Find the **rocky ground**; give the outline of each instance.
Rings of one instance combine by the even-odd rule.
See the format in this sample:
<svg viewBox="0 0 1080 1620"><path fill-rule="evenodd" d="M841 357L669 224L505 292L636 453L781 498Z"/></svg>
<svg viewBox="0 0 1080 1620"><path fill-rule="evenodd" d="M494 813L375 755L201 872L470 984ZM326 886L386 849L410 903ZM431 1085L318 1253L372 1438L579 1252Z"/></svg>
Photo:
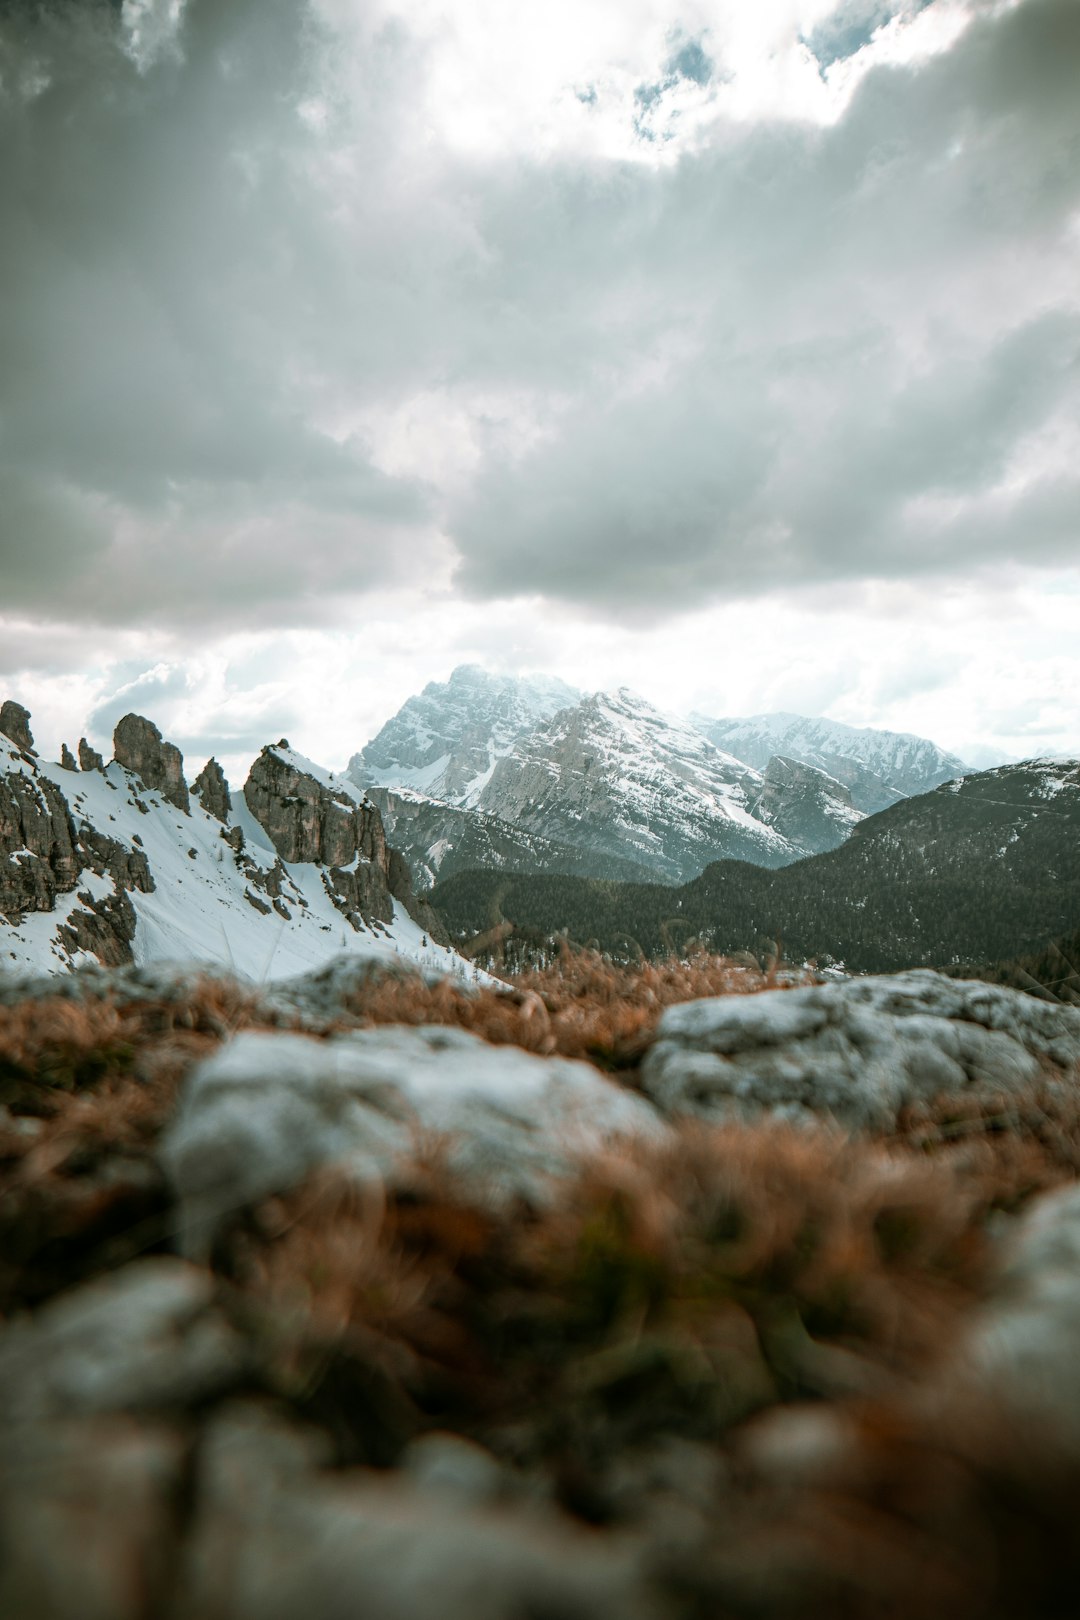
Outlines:
<svg viewBox="0 0 1080 1620"><path fill-rule="evenodd" d="M930 1616L961 1620L1073 1615L1080 1564L1073 1532L1080 1500L1080 1010L927 972L831 983L771 979L718 960L618 972L588 957L501 990L468 988L355 959L266 989L189 970L126 967L0 985L0 1615L65 1620L519 1619Z"/></svg>

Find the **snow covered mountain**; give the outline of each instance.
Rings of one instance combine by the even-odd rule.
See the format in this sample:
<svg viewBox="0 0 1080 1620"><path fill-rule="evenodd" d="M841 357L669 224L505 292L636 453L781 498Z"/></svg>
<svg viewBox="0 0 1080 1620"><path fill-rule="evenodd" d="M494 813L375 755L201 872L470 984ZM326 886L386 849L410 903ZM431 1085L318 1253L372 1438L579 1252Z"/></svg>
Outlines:
<svg viewBox="0 0 1080 1620"><path fill-rule="evenodd" d="M761 774L711 745L695 727L662 713L625 688L613 694L597 693L555 716L520 739L496 765L478 800L480 808L540 836L580 846L599 856L619 856L648 866L660 881L685 881L713 860L732 856L768 866L783 865L805 852L756 815L765 785Z"/></svg>
<svg viewBox="0 0 1080 1620"><path fill-rule="evenodd" d="M581 694L553 676L509 677L489 674L477 666L463 665L454 669L446 683L432 682L405 704L349 763L348 776L358 787L410 788L448 804L465 807L476 804L498 760L509 752L518 737L580 698Z"/></svg>
<svg viewBox="0 0 1080 1620"><path fill-rule="evenodd" d="M389 839L408 861L416 890L422 892L462 871L479 869L520 873L547 872L641 882L651 881L657 875L643 865L620 856L598 854L572 844L556 842L481 810L460 808L427 797L413 790L371 787L367 795L379 809Z"/></svg>
<svg viewBox="0 0 1080 1620"><path fill-rule="evenodd" d="M65 747L62 765L46 763L36 755L26 711L9 702L0 713L0 971L63 971L93 958L107 963L190 960L222 964L259 981L307 971L344 952L387 958L404 956L431 967L460 972L462 961L436 941L444 937L433 913L413 896L406 865L386 843L379 815L353 784L322 770L281 743L262 750L242 794L230 795L220 768L211 761L188 792L180 754L142 717L126 716L115 732L116 757L107 765L83 743L81 771Z"/></svg>
<svg viewBox="0 0 1080 1620"><path fill-rule="evenodd" d="M772 758L778 755L827 773L848 788L854 808L871 815L906 797L924 793L968 771L961 759L928 740L911 734L848 726L834 721L778 712L742 718L715 719L696 713L690 721L717 747L763 772Z"/></svg>
<svg viewBox="0 0 1080 1620"><path fill-rule="evenodd" d="M822 769L797 761L777 761L764 773L707 744L694 726L662 713L628 691L582 697L560 682L546 678L511 680L465 665L407 702L348 766L351 780L376 793L419 889L471 867L677 883L714 860L730 855L773 867L838 845L861 817L842 780Z"/></svg>

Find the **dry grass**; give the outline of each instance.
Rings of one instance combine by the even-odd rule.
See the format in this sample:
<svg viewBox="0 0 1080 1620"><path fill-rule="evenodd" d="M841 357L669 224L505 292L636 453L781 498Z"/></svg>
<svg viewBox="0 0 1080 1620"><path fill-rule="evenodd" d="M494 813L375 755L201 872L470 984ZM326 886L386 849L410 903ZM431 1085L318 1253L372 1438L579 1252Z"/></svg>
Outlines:
<svg viewBox="0 0 1080 1620"><path fill-rule="evenodd" d="M364 987L346 1003L349 1014L369 1024L451 1024L469 1030L494 1044L514 1044L534 1052L587 1059L610 1071L630 1068L639 1063L665 1007L700 997L752 993L778 985L778 977L706 953L685 961L617 965L590 951L567 952L558 965L515 975L503 989L466 990L447 980L431 987L414 980L383 979Z"/></svg>

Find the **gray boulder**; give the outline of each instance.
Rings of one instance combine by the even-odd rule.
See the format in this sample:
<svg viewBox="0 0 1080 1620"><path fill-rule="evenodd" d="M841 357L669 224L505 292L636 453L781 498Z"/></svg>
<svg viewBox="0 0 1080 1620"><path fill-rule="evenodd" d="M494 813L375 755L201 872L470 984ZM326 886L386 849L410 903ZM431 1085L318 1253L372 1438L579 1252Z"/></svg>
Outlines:
<svg viewBox="0 0 1080 1620"><path fill-rule="evenodd" d="M0 1430L33 1426L52 1419L175 1408L204 1400L237 1382L246 1366L240 1343L214 1304L214 1285L210 1274L169 1256L138 1261L60 1296L0 1335Z"/></svg>
<svg viewBox="0 0 1080 1620"><path fill-rule="evenodd" d="M357 1620L523 1620L527 1616L580 1620L619 1615L620 1620L650 1620L664 1612L648 1597L636 1545L614 1533L601 1537L551 1512L522 1507L488 1506L387 1475L358 1470L335 1474L320 1472L302 1431L290 1430L256 1406L235 1406L221 1414L200 1445L196 1486L198 1508L179 1583L178 1620Z"/></svg>
<svg viewBox="0 0 1080 1620"><path fill-rule="evenodd" d="M325 1041L289 1034L244 1033L191 1073L178 1113L161 1146L161 1159L179 1197L183 1246L188 1254L203 1254L226 1215L266 1195L293 1187L318 1166L337 1161L361 1180L406 1186L416 1175L416 1149L438 1145L449 1168L469 1181L471 1193L499 1206L517 1198L540 1203L550 1197L553 1178L568 1174L582 1157L621 1137L664 1135L666 1129L648 1102L608 1081L588 1064L535 1056L513 1046L494 1046L455 1028L394 1026L361 1031Z"/></svg>
<svg viewBox="0 0 1080 1620"><path fill-rule="evenodd" d="M665 1114L716 1119L774 1114L793 1119L831 1118L849 1128L889 1129L906 1105L975 1088L988 1093L1018 1092L1051 1068L1064 1068L1080 1060L1080 1010L1045 1003L1021 992L976 981L953 980L925 968L908 973L689 1002L665 1011L643 1069L643 1089Z"/></svg>

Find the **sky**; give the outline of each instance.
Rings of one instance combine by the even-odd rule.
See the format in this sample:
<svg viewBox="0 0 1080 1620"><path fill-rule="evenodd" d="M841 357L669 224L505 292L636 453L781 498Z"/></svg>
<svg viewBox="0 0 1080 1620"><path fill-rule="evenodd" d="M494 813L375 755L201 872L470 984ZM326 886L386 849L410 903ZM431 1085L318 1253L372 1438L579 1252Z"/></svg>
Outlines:
<svg viewBox="0 0 1080 1620"><path fill-rule="evenodd" d="M26 703L46 753L84 733L101 747L127 709L147 714L184 749L192 775L211 752L240 777L262 743L280 738L339 768L411 694L464 661L509 673L549 671L584 689L627 685L672 711L735 715L782 709L927 734L972 764L1080 750L1080 13L1078 0L404 0L4 0L0 8L0 693Z"/></svg>

